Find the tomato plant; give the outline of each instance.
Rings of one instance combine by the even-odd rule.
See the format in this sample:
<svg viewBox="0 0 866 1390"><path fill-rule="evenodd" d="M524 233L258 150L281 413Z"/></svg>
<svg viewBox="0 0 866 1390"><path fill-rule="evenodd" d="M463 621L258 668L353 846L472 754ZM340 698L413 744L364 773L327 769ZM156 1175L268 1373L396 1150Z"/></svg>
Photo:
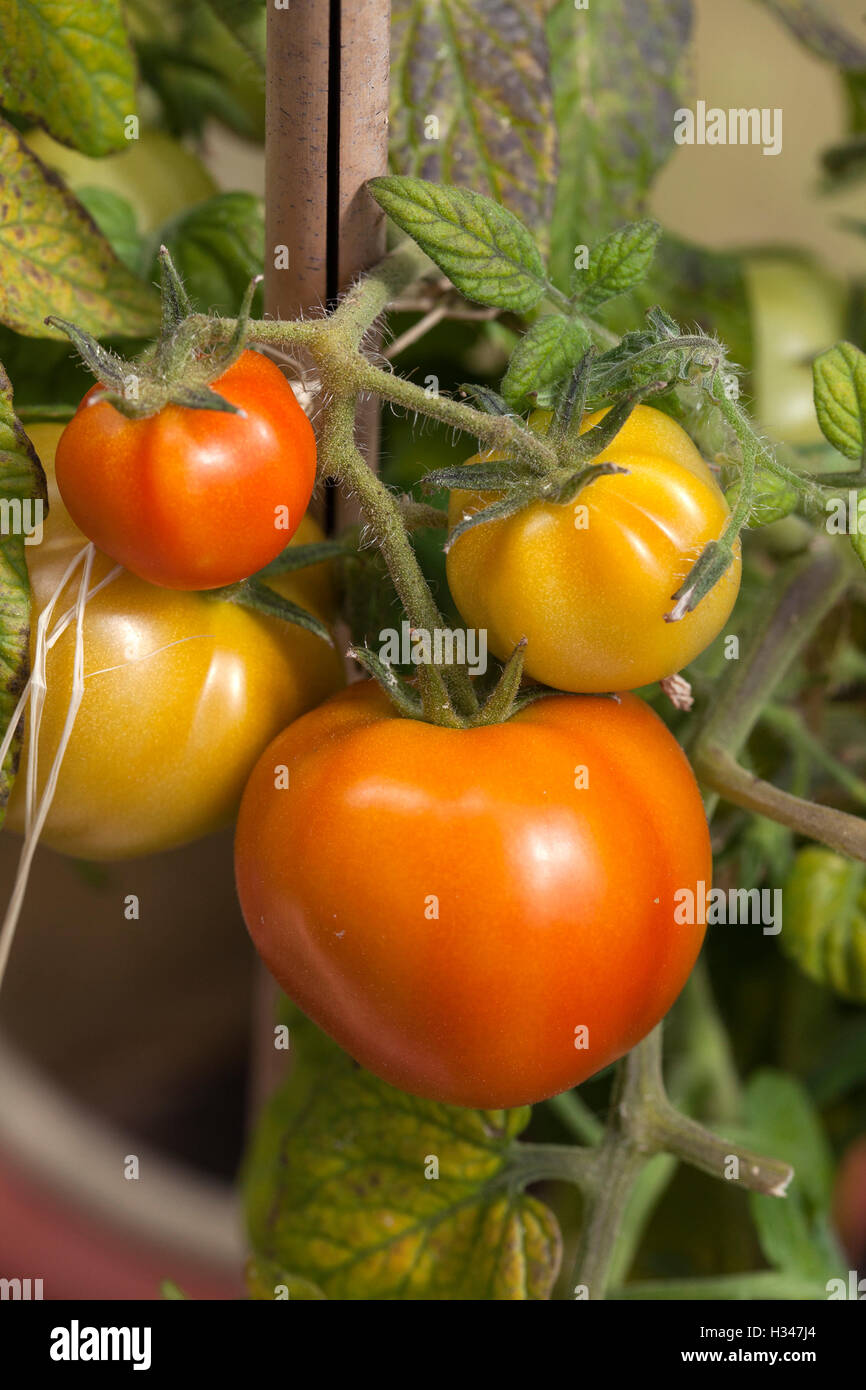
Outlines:
<svg viewBox="0 0 866 1390"><path fill-rule="evenodd" d="M226 853L224 839L185 856L182 845L234 819L237 895L225 892L226 929L248 933L284 998L256 986L248 1076L253 1124L244 1172L252 1299L805 1300L859 1297L861 1139L865 1129L866 698L866 365L858 249L866 223L814 198L817 116L848 125L820 162L824 189L866 168L866 47L818 1L738 7L744 52L777 36L780 65L805 44L810 121L796 121L754 68L746 107L713 64L725 6L693 25L694 0L518 3L290 6L220 0L4 1L0 77L0 811L21 835L0 940L2 983L28 889L54 887L38 844L92 860L179 850L152 868L197 902L196 864ZM701 158L747 223L719 217L699 240ZM110 905L126 871L65 867ZM680 207L659 175L669 158L690 174ZM328 540L304 514L318 475ZM690 85L696 70L725 101L712 109ZM216 1078L225 1114L240 1055ZM786 202L797 179L812 197L807 217ZM127 949L150 953L156 936L138 932ZM130 1063L126 1107L140 1101Z"/></svg>
<svg viewBox="0 0 866 1390"><path fill-rule="evenodd" d="M153 853L193 840L229 822L251 768L264 746L286 723L339 687L342 666L337 653L314 634L203 594L170 592L123 571L88 601L83 631L87 658L84 698L66 751L42 839L52 848L86 859L113 859ZM74 603L77 578L60 585L68 564L87 541L68 516L55 487L49 486L50 509L41 545L27 551L34 606L34 626L47 602L58 592L58 615ZM74 632L70 627L48 653L39 746L42 784L61 740L73 677ZM314 569L272 578L273 587L328 622L333 613L334 598L329 576ZM62 427L38 424L29 431L52 484L51 460ZM16 781L6 823L15 831L25 827L25 777ZM322 537L314 522L305 518L295 535L296 543L311 543ZM108 557L99 553L93 568L94 587L116 568Z"/></svg>
<svg viewBox="0 0 866 1390"><path fill-rule="evenodd" d="M219 588L251 575L273 560L296 531L308 504L315 479L315 438L289 383L276 366L258 353L246 352L212 383L238 413L193 409L170 403L153 416L130 420L92 389L63 433L57 448L56 470L59 490L76 525L106 553L147 582L175 589Z"/></svg>
<svg viewBox="0 0 866 1390"><path fill-rule="evenodd" d="M633 689L664 678L686 667L717 635L731 613L739 587L739 557L700 607L678 623L665 623L673 598L700 551L723 527L729 512L717 482L688 435L673 419L647 406L638 406L602 456L626 473L601 476L574 502L537 501L510 517L478 527L459 537L448 552L448 586L467 625L487 631L490 650L505 659L523 637L527 642L525 671L544 685L578 693ZM452 526L491 502L491 495L452 490L448 515ZM605 416L603 412L585 415L580 431L587 431ZM548 428L550 414L537 412L535 428ZM486 454L488 462L502 455Z"/></svg>

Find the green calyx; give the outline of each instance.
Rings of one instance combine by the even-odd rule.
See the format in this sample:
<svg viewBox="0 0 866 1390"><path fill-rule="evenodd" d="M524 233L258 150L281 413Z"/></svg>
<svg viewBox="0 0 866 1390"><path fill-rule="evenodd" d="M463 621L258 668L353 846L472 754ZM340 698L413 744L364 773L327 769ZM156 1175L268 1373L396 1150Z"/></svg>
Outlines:
<svg viewBox="0 0 866 1390"><path fill-rule="evenodd" d="M401 716L447 728L468 729L504 723L529 704L545 696L560 693L546 687L522 684L526 642L522 639L491 684L479 681L473 690L471 702L461 701L445 676L444 669L428 665L420 667L417 680L409 680L379 654L366 647L351 647L348 653L380 686Z"/></svg>
<svg viewBox="0 0 866 1390"><path fill-rule="evenodd" d="M45 322L65 333L101 385L94 399L105 400L130 419L143 419L154 415L169 404L238 414L238 408L212 389L212 385L239 357L247 342L251 303L261 277L255 277L248 287L230 339L221 346L205 351L202 340L204 330L165 246L159 252L162 305L161 336L136 359L128 360L103 345L75 324L51 315Z"/></svg>
<svg viewBox="0 0 866 1390"><path fill-rule="evenodd" d="M567 505L599 477L629 472L611 461L597 460L619 433L637 403L654 388L648 385L622 396L592 428L581 432L594 349L589 349L561 391L550 424L543 436L548 456L540 460L535 452L522 451L519 438L507 457L437 470L425 477L424 488L493 492L497 496L486 506L462 518L451 530L445 546L446 551L467 531L476 526L505 519L536 500ZM539 433L528 426L525 433L537 443Z"/></svg>

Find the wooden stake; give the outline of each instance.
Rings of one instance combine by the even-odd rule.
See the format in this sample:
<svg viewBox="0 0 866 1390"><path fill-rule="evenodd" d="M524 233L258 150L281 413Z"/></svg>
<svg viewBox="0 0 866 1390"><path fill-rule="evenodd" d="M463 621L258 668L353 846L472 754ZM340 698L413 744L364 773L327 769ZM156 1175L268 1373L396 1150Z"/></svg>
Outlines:
<svg viewBox="0 0 866 1390"><path fill-rule="evenodd" d="M266 214L265 313L279 319L320 312L361 273L381 259L385 249L385 216L364 189L365 181L387 170L390 0L269 0L267 25ZM249 1110L252 1121L283 1075L289 1054L273 1047L277 985L259 963L255 988ZM358 441L371 467L377 467L379 404L371 399L358 413ZM341 521L351 514L341 507Z"/></svg>

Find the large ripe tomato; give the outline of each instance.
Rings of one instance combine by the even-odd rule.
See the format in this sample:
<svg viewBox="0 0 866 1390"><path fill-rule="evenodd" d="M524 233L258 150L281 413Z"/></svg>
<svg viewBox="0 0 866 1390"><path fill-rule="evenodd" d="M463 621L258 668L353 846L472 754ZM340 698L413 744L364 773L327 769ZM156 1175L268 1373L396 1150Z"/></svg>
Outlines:
<svg viewBox="0 0 866 1390"><path fill-rule="evenodd" d="M599 476L570 504L536 501L508 519L479 525L456 540L448 553L447 576L454 600L467 626L487 632L488 647L500 658L506 658L520 639L527 638L525 673L542 683L567 691L591 693L634 689L669 676L686 666L716 637L733 608L740 582L740 558L694 611L677 623L665 623L674 595L707 542L720 534L729 514L723 494L690 438L673 419L650 407L638 406L601 458L629 469L628 475ZM491 495L456 491L450 495L450 525L492 501ZM539 412L532 424L546 430L550 414ZM603 412L585 417L584 431L601 419Z"/></svg>
<svg viewBox="0 0 866 1390"><path fill-rule="evenodd" d="M58 786L42 839L54 849L88 859L111 859L151 853L195 839L230 821L253 763L281 727L338 688L343 676L338 654L313 634L208 596L157 589L125 571L88 603L84 626L85 693L61 769ZM28 430L46 469L51 507L41 545L25 547L34 602L33 626L71 559L86 542L67 514L55 488L50 461L61 427L37 424ZM74 638L71 626L47 656L47 694L40 735L40 784L44 784L64 723L71 686ZM327 622L333 611L330 575L324 566L273 579L273 587ZM6 822L13 830L24 831L26 736L20 774L13 791ZM75 602L80 571L64 590L54 612L57 619ZM294 541L306 543L322 536L314 522L305 518ZM115 567L100 553L92 574L96 583Z"/></svg>
<svg viewBox="0 0 866 1390"><path fill-rule="evenodd" d="M265 357L248 349L213 385L213 389L243 411L238 414L168 405L150 418L130 419L89 391L61 437L55 459L59 490L75 523L100 549L147 582L177 589L203 589L225 586L257 572L285 547L307 509L315 479L316 451L314 432L283 373Z"/></svg>
<svg viewBox="0 0 866 1390"><path fill-rule="evenodd" d="M674 894L711 880L711 845L698 788L683 752L657 716L640 699L554 696L535 702L502 725L452 731L397 716L374 682L348 688L285 730L261 756L244 794L236 832L236 874L243 914L260 955L286 993L360 1063L399 1088L437 1101L492 1109L533 1102L572 1087L626 1052L663 1017L680 991L700 950L704 927L676 924Z"/></svg>

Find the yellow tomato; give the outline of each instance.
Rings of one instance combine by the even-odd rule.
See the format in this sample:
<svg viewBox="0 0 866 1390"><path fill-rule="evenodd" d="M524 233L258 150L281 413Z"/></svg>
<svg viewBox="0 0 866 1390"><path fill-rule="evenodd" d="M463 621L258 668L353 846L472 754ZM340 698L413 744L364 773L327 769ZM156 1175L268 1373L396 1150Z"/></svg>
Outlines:
<svg viewBox="0 0 866 1390"><path fill-rule="evenodd" d="M112 859L147 854L191 841L231 821L250 770L269 741L291 721L320 702L342 685L342 664L337 653L313 634L203 594L157 588L124 571L88 602L84 624L84 695L66 751L42 840L53 848L81 858ZM48 474L50 508L41 544L25 547L33 594L32 630L71 560L86 541L64 509L53 481L53 454L62 426L36 425L29 432ZM72 684L75 625L70 625L47 656L47 690L39 741L39 784L43 786L60 740ZM325 565L273 580L273 588L327 622L333 615L332 579ZM20 772L10 801L7 825L23 832L27 743L26 734ZM75 603L81 568L65 586L53 613L57 619ZM302 544L321 539L321 530L306 518L291 541ZM115 567L109 558L97 551L91 583L98 583Z"/></svg>
<svg viewBox="0 0 866 1390"><path fill-rule="evenodd" d="M740 585L740 554L724 577L691 614L672 624L663 619L673 606L672 598L708 541L719 536L730 514L724 496L693 442L677 423L658 410L638 405L617 436L598 458L628 469L628 474L600 476L568 504L535 501L508 519L479 525L456 539L447 556L448 582L457 607L468 627L486 631L489 650L504 660L523 637L527 639L525 671L532 679L565 691L595 693L633 689L661 679L685 667L716 637L732 610ZM456 491L450 495L449 526L494 500L494 495ZM545 432L551 415L538 411L530 423ZM599 422L605 411L585 417L582 431Z"/></svg>

